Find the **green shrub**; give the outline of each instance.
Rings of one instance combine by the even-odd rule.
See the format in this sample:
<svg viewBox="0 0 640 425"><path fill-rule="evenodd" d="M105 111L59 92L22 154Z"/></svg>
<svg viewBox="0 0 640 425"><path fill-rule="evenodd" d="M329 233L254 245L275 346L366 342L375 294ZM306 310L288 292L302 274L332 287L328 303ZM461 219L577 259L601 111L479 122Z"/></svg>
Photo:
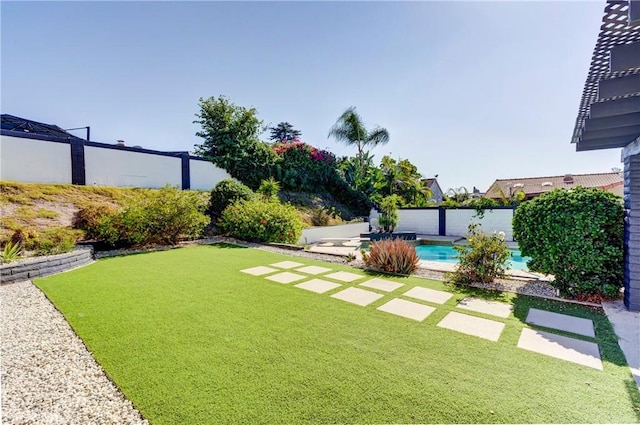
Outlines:
<svg viewBox="0 0 640 425"><path fill-rule="evenodd" d="M513 221L514 237L518 242L522 254L533 258L527 263L529 270L554 275L555 279L552 283L564 296L589 295L603 294L609 296L616 296L623 284L624 254L624 210L619 197L603 190L578 187L571 190L557 189L521 204L515 211Z"/></svg>
<svg viewBox="0 0 640 425"><path fill-rule="evenodd" d="M265 201L254 199L250 200L241 200L229 206L224 210L219 222L219 226L223 231L231 236L244 240L262 242L297 243L300 238L302 230L302 222L299 215L294 207L287 204L283 204L276 200Z"/></svg>
<svg viewBox="0 0 640 425"><path fill-rule="evenodd" d="M380 205L381 214L378 219L378 224L382 227L385 232L393 232L399 221L398 211L398 205L402 202L402 198L396 194L389 196L385 197L381 200Z"/></svg>
<svg viewBox="0 0 640 425"><path fill-rule="evenodd" d="M258 189L257 188L257 193L261 195L264 200L270 200L276 198L280 190L280 184L272 177L262 181Z"/></svg>
<svg viewBox="0 0 640 425"><path fill-rule="evenodd" d="M35 251L36 255L51 255L69 252L75 247L75 243L79 240L83 233L81 231L73 229L61 227L49 228L38 234L38 237L34 241L32 248Z"/></svg>
<svg viewBox="0 0 640 425"><path fill-rule="evenodd" d="M326 226L330 225L332 218L325 208L319 206L311 210L310 220L313 226Z"/></svg>
<svg viewBox="0 0 640 425"><path fill-rule="evenodd" d="M393 273L408 275L417 269L419 261L415 246L411 245L399 238L394 239L385 239L375 242L370 246L369 253L363 252L363 261L369 266L378 270Z"/></svg>
<svg viewBox="0 0 640 425"><path fill-rule="evenodd" d="M97 238L111 244L135 245L156 243L167 244L174 244L183 239L197 238L211 220L204 213L207 205L196 192L182 191L170 186L166 186L158 191L149 191L146 196L133 201L121 211L113 215L105 215L90 232L97 234Z"/></svg>
<svg viewBox="0 0 640 425"><path fill-rule="evenodd" d="M1 254L2 262L8 263L15 260L19 258L23 251L22 246L18 243L9 241L6 242Z"/></svg>
<svg viewBox="0 0 640 425"><path fill-rule="evenodd" d="M341 177L340 177L336 171L331 178L330 178L326 188L327 192L333 196L336 200L346 206L355 216L369 216L372 205L371 201L364 193L354 189Z"/></svg>
<svg viewBox="0 0 640 425"><path fill-rule="evenodd" d="M247 186L234 179L224 179L216 184L216 185L211 192L210 204L207 212L214 222L219 219L225 208L239 200L250 200L254 195L253 191Z"/></svg>
<svg viewBox="0 0 640 425"><path fill-rule="evenodd" d="M454 272L445 274L449 282L465 284L478 282L481 283L490 283L496 278L504 277L506 262L511 258L511 254L506 243L501 235L495 234L490 235L478 229L479 225L477 223L469 225L469 231L467 236L468 246L459 245L453 246L459 253L459 263L456 267Z"/></svg>
<svg viewBox="0 0 640 425"><path fill-rule="evenodd" d="M97 238L99 236L98 229L99 224L108 216L115 216L118 212L116 207L106 204L90 204L79 209L74 216L72 227L86 231L85 232L86 238L91 239Z"/></svg>

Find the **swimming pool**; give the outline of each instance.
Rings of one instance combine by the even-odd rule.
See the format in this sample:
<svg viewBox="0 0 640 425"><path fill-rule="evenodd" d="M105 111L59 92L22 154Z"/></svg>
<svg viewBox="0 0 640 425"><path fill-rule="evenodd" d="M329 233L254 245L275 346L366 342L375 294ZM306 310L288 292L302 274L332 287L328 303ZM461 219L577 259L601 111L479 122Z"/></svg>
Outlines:
<svg viewBox="0 0 640 425"><path fill-rule="evenodd" d="M458 252L450 245L418 245L416 248L417 253L421 260L451 263L458 263ZM507 263L507 269L528 271L526 263L531 257L522 257L520 251L511 249L512 258Z"/></svg>

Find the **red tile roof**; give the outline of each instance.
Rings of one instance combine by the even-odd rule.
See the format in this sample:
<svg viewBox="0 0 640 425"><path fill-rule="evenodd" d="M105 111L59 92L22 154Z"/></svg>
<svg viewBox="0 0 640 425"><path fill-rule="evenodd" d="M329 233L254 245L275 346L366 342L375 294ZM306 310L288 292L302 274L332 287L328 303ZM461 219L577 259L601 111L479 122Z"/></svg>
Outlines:
<svg viewBox="0 0 640 425"><path fill-rule="evenodd" d="M500 198L499 189L501 189L506 196L521 190L525 192L527 198L558 188L569 188L579 186L591 188L600 188L605 190L609 190L615 187L624 185L621 172L609 172L611 173L580 174L526 178L498 179L490 186L484 197L495 198Z"/></svg>

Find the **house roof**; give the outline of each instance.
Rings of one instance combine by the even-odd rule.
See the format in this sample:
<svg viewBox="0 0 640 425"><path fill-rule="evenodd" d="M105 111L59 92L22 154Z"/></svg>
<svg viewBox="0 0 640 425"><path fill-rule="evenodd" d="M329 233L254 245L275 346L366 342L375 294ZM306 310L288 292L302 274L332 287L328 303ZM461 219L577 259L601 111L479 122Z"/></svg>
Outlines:
<svg viewBox="0 0 640 425"><path fill-rule="evenodd" d="M63 129L55 125L42 123L7 114L3 114L0 116L1 130L20 132L30 134L54 137L79 139L79 138L69 133Z"/></svg>
<svg viewBox="0 0 640 425"><path fill-rule="evenodd" d="M559 188L569 188L579 186L590 188L596 188L607 189L623 185L623 179L620 172L612 172L608 173L584 174L571 174L556 176L535 177L529 178L497 179L489 188L484 197L495 198L501 198L500 189L506 196L522 190L527 197L540 194L546 192Z"/></svg>
<svg viewBox="0 0 640 425"><path fill-rule="evenodd" d="M640 1L632 0L607 0L598 37L594 49L578 112L572 138L578 151L623 147L640 137L640 59Z"/></svg>

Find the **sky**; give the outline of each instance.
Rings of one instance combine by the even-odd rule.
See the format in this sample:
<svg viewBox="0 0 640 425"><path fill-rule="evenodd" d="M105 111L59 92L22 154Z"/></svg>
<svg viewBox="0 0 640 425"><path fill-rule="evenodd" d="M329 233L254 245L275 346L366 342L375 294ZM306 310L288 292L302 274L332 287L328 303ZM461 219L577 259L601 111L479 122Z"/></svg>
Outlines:
<svg viewBox="0 0 640 425"><path fill-rule="evenodd" d="M355 155L355 149L328 138L328 132L345 109L354 105L368 127L381 126L390 132L390 143L372 150L377 164L384 155L412 161L424 177L437 176L442 190L463 187L485 191L495 179L606 172L620 165L620 149L578 152L570 141L606 1L559 2L454 1L394 2L223 2L209 1L187 2L0 2L1 26L1 112L66 128L90 126L92 141L114 143L118 139L153 150L190 151L203 140L195 136L199 98L224 95L238 106L254 107L266 126L286 121L302 132L302 141L341 155ZM84 138L81 130L71 132Z"/></svg>

